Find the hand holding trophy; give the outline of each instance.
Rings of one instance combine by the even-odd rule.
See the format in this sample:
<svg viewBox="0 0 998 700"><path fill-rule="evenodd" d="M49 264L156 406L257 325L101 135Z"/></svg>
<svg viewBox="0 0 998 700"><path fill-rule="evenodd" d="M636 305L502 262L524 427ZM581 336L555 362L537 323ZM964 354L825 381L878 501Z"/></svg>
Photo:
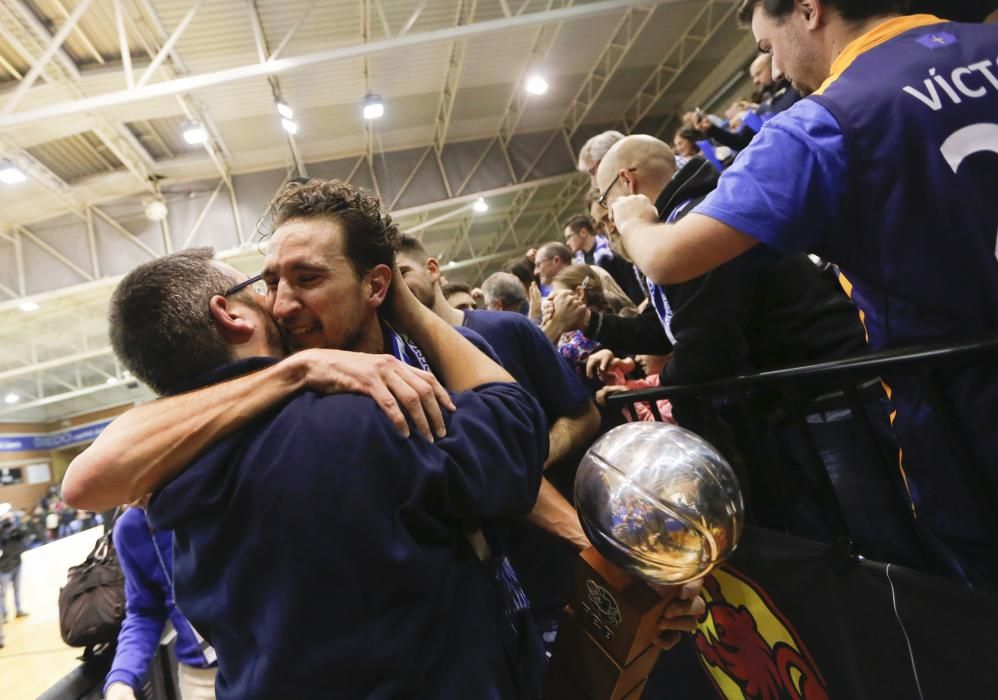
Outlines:
<svg viewBox="0 0 998 700"><path fill-rule="evenodd" d="M674 425L640 421L622 426L607 433L590 448L580 465L575 482L575 503L584 531L595 547L582 553L570 609L561 623L543 698L572 698L612 700L638 697L661 649L655 644L663 611L676 597L664 597L651 587L667 586L678 594L681 585L701 578L732 554L742 531L744 507L737 479L729 464L711 445L695 434Z"/></svg>

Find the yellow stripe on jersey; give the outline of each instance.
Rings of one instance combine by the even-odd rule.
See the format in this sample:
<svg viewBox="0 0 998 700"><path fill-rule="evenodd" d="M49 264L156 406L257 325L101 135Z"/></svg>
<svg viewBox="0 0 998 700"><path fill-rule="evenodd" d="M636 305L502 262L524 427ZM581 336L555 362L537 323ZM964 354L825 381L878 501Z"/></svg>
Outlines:
<svg viewBox="0 0 998 700"><path fill-rule="evenodd" d="M830 76L814 94L821 94L844 73L857 58L864 53L909 30L946 21L933 15L921 14L902 16L888 20L851 42L840 54L832 64Z"/></svg>
<svg viewBox="0 0 998 700"><path fill-rule="evenodd" d="M915 505L911 496L907 475L903 463L903 451L899 446L898 451L898 461L897 465L901 476L904 487L909 499L909 504L913 513L913 517L917 518L918 514ZM840 284L847 295L851 300L853 295L853 284L845 275L840 272L839 277ZM888 400L892 400L892 388L885 381L881 380L881 384L884 389L887 396ZM867 343L869 342L869 338L865 322L865 314L861 308L859 311L859 317L865 331ZM890 425L893 427L897 413L896 409L890 413L889 418Z"/></svg>

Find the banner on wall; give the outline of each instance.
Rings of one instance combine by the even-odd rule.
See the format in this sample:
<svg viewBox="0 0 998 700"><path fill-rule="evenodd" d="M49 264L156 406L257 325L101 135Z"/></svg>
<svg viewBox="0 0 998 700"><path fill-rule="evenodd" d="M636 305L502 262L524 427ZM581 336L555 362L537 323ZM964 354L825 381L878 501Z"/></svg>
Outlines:
<svg viewBox="0 0 998 700"><path fill-rule="evenodd" d="M998 666L994 659L994 621L998 619L998 595L973 589L894 565L849 558L827 546L763 530L749 529L730 563L708 576L703 590L709 609L696 632L671 652L661 655L644 698L695 698L699 700L898 700L982 697L998 686Z"/></svg>
<svg viewBox="0 0 998 700"><path fill-rule="evenodd" d="M80 444L91 442L111 423L111 418L93 423L44 434L12 435L0 434L0 452L19 452L55 450Z"/></svg>

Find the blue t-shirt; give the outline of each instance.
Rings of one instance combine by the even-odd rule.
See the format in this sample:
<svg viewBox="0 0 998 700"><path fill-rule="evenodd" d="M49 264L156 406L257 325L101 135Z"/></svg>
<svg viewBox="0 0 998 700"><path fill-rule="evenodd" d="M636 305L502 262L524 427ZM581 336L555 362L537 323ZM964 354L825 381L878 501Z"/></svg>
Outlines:
<svg viewBox="0 0 998 700"><path fill-rule="evenodd" d="M559 418L579 414L591 400L588 391L550 341L539 328L523 315L510 312L475 310L465 310L465 327L477 332L492 346L504 367L516 381L537 399L545 413L549 425Z"/></svg>
<svg viewBox="0 0 998 700"><path fill-rule="evenodd" d="M742 152L720 179L718 186L694 211L725 223L782 252L809 252L818 247L835 228L847 177L847 164L845 138L836 120L823 106L811 100L804 100L765 123L749 148Z"/></svg>

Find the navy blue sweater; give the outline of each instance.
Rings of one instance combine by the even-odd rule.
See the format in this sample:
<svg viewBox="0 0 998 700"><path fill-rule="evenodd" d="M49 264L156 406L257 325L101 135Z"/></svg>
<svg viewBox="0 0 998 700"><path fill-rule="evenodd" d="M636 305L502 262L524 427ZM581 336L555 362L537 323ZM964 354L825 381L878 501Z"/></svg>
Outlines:
<svg viewBox="0 0 998 700"><path fill-rule="evenodd" d="M324 397L307 391L207 450L189 469L155 495L148 511L155 526L174 530L177 604L219 653L218 698L517 698L500 641L503 619L495 578L469 550L466 535L486 519L528 514L535 500L548 445L539 404L516 384L496 383L453 396L459 410L447 417L448 437L431 444L421 437L403 438L369 397L347 394ZM260 360L236 363L210 379L215 382L266 363Z"/></svg>

